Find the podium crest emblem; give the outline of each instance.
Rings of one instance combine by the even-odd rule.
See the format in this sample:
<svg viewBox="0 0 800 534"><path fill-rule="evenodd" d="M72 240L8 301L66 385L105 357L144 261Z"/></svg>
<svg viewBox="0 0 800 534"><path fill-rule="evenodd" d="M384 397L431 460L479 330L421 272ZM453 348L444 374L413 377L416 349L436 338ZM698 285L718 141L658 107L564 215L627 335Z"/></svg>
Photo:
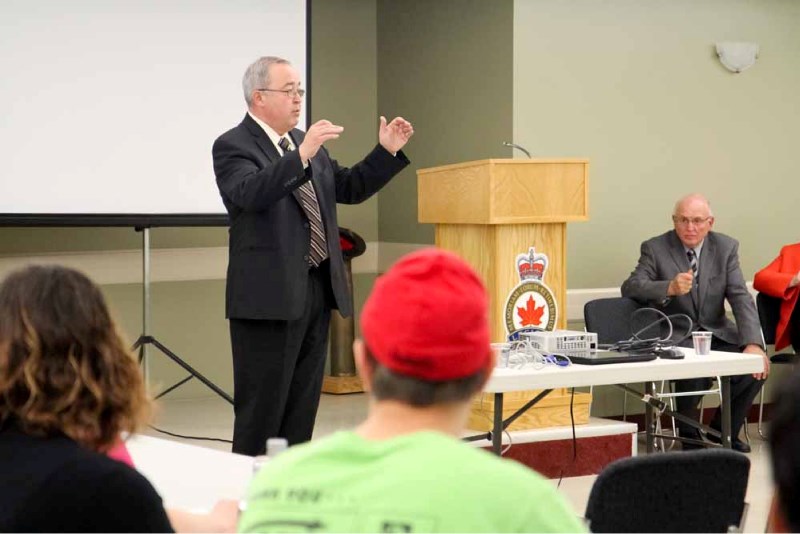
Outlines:
<svg viewBox="0 0 800 534"><path fill-rule="evenodd" d="M519 284L513 288L507 299L505 309L505 323L507 333L510 339L518 338L520 332L524 331L547 330L554 330L557 320L557 304L552 291L544 282L544 278L548 264L548 257L542 253L536 253L535 248L531 247L527 253L519 254L516 259L516 265L520 280Z"/></svg>

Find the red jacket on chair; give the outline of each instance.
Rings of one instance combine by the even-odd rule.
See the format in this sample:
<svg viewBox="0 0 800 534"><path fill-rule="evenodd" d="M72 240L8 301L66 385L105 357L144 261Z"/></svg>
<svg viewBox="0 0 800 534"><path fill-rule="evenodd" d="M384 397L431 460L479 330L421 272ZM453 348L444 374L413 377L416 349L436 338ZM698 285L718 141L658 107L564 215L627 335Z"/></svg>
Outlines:
<svg viewBox="0 0 800 534"><path fill-rule="evenodd" d="M776 341L775 346L776 350L780 350L790 344L788 324L800 293L800 285L790 288L788 286L792 279L800 270L800 243L784 246L781 250L779 256L755 275L753 285L756 290L771 296L783 299L780 310L780 318L776 331Z"/></svg>

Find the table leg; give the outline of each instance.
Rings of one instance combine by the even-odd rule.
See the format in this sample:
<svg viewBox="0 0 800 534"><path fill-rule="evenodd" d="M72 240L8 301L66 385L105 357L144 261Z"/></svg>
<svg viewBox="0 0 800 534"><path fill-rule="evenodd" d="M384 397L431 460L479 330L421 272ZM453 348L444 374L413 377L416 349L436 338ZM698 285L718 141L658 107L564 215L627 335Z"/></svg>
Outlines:
<svg viewBox="0 0 800 534"><path fill-rule="evenodd" d="M732 447L732 439L730 395L730 376L720 376L721 397L722 395L721 404L721 430L723 447L729 449Z"/></svg>
<svg viewBox="0 0 800 534"><path fill-rule="evenodd" d="M654 452L654 433L656 428L653 408L650 403L645 403L645 423L646 445L646 450L648 454ZM645 384L645 395L652 397L655 393L655 384L651 381L647 381Z"/></svg>
<svg viewBox="0 0 800 534"><path fill-rule="evenodd" d="M494 417L492 437L492 447L493 451L497 456L501 455L502 446L503 424L503 393L494 393Z"/></svg>

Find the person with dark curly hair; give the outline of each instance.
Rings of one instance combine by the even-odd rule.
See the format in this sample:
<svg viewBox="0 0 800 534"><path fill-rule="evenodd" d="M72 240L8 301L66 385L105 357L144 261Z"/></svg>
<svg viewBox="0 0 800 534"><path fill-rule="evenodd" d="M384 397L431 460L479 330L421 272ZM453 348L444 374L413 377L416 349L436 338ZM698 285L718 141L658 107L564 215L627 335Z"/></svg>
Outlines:
<svg viewBox="0 0 800 534"><path fill-rule="evenodd" d="M137 363L112 319L99 288L84 275L67 268L52 266L33 266L10 274L0 286L0 474L0 532L165 532L202 529L221 530L225 526L219 521L226 512L218 509L208 516L176 511L168 514L153 486L135 469L104 454L119 442L121 433L133 433L145 423L151 409Z"/></svg>

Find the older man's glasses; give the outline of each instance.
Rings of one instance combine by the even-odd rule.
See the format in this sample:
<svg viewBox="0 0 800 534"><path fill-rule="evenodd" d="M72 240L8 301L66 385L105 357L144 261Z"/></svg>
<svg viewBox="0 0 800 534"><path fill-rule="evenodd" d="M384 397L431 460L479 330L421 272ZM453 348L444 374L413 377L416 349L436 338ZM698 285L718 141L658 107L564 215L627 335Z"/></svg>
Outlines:
<svg viewBox="0 0 800 534"><path fill-rule="evenodd" d="M674 223L680 226L688 227L689 225L700 226L708 222L712 217L698 217L690 218L677 216L673 216L672 219Z"/></svg>
<svg viewBox="0 0 800 534"><path fill-rule="evenodd" d="M275 92L284 93L287 97L292 98L296 97L303 98L306 92L304 89L297 88L287 89L275 89L264 88L256 90L260 91Z"/></svg>

